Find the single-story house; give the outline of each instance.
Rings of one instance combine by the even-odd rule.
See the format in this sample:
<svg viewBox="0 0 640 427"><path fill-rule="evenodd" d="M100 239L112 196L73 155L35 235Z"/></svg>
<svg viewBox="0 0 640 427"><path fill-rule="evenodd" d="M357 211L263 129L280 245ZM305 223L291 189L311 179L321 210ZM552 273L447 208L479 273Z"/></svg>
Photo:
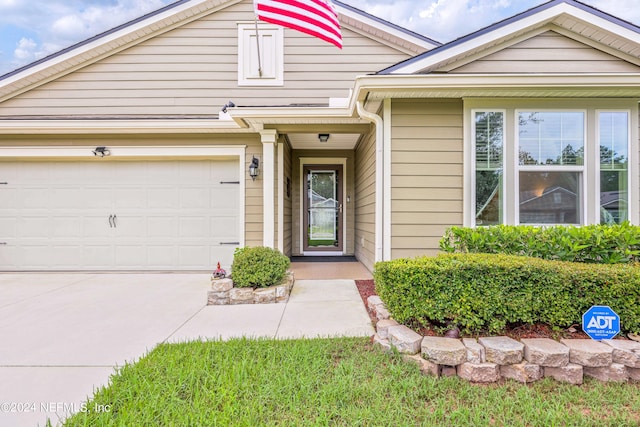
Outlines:
<svg viewBox="0 0 640 427"><path fill-rule="evenodd" d="M336 1L343 38L343 49L304 34L268 23L255 23L252 0L182 0L0 77L0 271L57 270L211 270L219 260L228 267L236 247L262 245L277 248L288 256L351 255L372 270L375 261L437 253L439 239L450 225L531 224L589 224L626 220L639 224L638 103L640 99L640 27L573 0L553 0L444 45Z"/></svg>

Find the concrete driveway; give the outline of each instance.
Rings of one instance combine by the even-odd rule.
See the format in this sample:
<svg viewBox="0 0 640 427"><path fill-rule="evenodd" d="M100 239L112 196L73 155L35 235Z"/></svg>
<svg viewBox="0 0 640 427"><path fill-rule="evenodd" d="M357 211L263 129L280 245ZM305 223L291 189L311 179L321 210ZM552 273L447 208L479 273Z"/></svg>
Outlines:
<svg viewBox="0 0 640 427"><path fill-rule="evenodd" d="M373 334L371 323L352 280L297 280L288 303L279 304L214 307L205 305L209 279L207 274L26 274L0 274L0 425L27 426L43 425L48 417L54 424L68 413L82 410L82 402L92 395L95 388L106 385L116 366L135 361L162 342L176 342L200 339L225 339L237 336L284 338L327 336L368 336Z"/></svg>

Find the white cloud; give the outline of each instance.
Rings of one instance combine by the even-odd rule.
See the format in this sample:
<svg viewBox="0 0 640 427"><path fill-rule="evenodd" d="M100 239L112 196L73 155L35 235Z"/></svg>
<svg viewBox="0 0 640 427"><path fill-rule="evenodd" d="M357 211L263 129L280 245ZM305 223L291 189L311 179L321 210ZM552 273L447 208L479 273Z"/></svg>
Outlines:
<svg viewBox="0 0 640 427"><path fill-rule="evenodd" d="M37 54L36 50L37 46L38 46L36 42L31 39L27 38L22 38L18 43L14 52L14 57L19 61L29 61L34 60Z"/></svg>

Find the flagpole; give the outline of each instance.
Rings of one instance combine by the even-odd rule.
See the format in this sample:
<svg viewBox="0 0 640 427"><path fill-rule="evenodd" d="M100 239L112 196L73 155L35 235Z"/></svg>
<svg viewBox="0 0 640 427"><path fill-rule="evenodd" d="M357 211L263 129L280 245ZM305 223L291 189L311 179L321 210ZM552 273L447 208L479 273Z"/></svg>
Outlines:
<svg viewBox="0 0 640 427"><path fill-rule="evenodd" d="M257 45L258 65L259 78L260 77L262 77L261 55L258 27L258 19L256 15L255 22L256 41Z"/></svg>

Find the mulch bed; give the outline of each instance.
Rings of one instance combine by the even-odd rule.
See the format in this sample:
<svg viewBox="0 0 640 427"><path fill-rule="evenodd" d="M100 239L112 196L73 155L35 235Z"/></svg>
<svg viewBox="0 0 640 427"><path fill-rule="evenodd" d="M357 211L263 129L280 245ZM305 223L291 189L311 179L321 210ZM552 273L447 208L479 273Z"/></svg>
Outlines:
<svg viewBox="0 0 640 427"><path fill-rule="evenodd" d="M584 339L590 338L580 329L580 325L576 325L565 330L555 331L549 326L544 324L523 324L525 325L511 326L503 334L514 339L529 338L551 338L556 340L561 338ZM366 309L373 323L377 322L376 318L367 308L367 298L372 295L376 295L374 280L356 280L355 282ZM434 336L443 335L431 327L424 328L413 328L420 334L424 336ZM465 338L465 335L460 336Z"/></svg>

